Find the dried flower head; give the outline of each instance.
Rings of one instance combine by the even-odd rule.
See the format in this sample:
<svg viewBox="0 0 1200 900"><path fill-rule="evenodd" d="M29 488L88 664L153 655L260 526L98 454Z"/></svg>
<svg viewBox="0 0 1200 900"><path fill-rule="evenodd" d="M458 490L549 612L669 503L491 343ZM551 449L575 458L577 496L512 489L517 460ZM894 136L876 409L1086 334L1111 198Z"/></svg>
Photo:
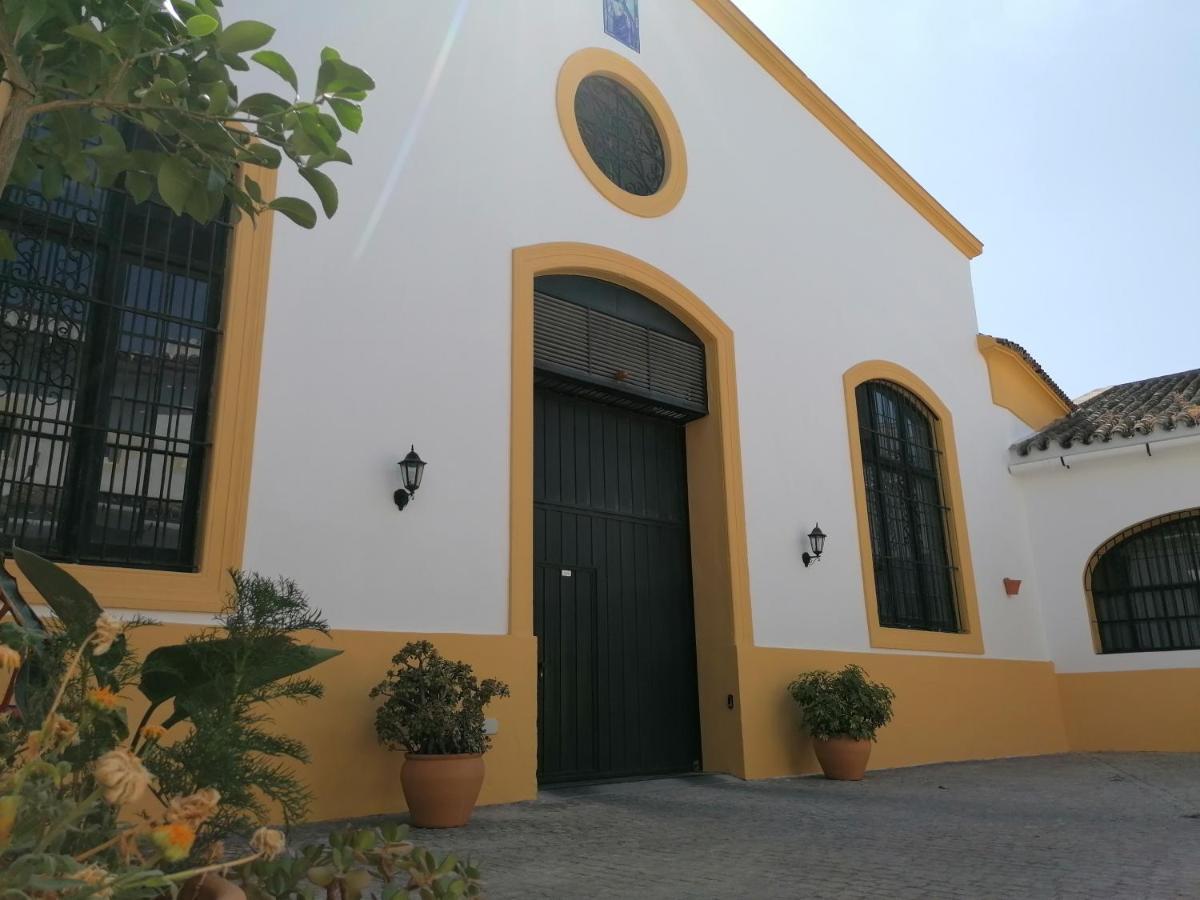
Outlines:
<svg viewBox="0 0 1200 900"><path fill-rule="evenodd" d="M177 862L183 860L190 852L196 836L195 830L187 824L177 822L162 825L153 829L150 834L151 841L162 853L163 859L169 862Z"/></svg>
<svg viewBox="0 0 1200 900"><path fill-rule="evenodd" d="M179 797L172 799L165 814L165 820L169 823L182 823L196 829L214 815L220 802L220 793L213 788L205 788L185 797Z"/></svg>
<svg viewBox="0 0 1200 900"><path fill-rule="evenodd" d="M92 647L92 654L98 656L107 653L116 639L121 634L121 624L107 613L102 613L98 618L95 624Z"/></svg>
<svg viewBox="0 0 1200 900"><path fill-rule="evenodd" d="M64 873L63 877L69 880L78 881L89 888L89 895L100 900L106 900L112 896L112 890L109 886L114 879L110 873L99 865L91 864L84 868L71 873Z"/></svg>
<svg viewBox="0 0 1200 900"><path fill-rule="evenodd" d="M286 839L284 834L278 830L264 827L260 827L253 834L250 840L250 848L267 860L272 860L281 855L286 847Z"/></svg>
<svg viewBox="0 0 1200 900"><path fill-rule="evenodd" d="M9 671L16 671L21 666L22 660L21 654L15 649L6 645L0 645L0 672Z"/></svg>
<svg viewBox="0 0 1200 900"><path fill-rule="evenodd" d="M147 725L142 729L141 734L144 741L148 743L156 743L162 740L166 734L166 729L158 725Z"/></svg>
<svg viewBox="0 0 1200 900"><path fill-rule="evenodd" d="M57 714L52 714L43 726L42 735L56 745L63 746L78 742L78 728L75 723Z"/></svg>
<svg viewBox="0 0 1200 900"><path fill-rule="evenodd" d="M151 779L151 775L142 764L141 760L125 747L119 747L100 757L95 766L94 775L97 782L103 789L106 802L114 806L119 806L136 800L144 793Z"/></svg>

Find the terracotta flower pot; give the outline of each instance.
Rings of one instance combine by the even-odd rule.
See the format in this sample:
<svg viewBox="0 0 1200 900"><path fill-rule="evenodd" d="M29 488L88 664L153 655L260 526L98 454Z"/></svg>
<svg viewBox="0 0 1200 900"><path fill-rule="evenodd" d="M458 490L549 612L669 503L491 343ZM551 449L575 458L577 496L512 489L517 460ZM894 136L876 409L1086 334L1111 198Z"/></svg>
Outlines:
<svg viewBox="0 0 1200 900"><path fill-rule="evenodd" d="M246 900L246 895L242 888L213 872L199 876L195 876L184 883L179 892L177 900ZM162 898L170 898L171 894L163 894Z"/></svg>
<svg viewBox="0 0 1200 900"><path fill-rule="evenodd" d="M872 740L857 740L843 736L826 739L813 739L814 750L826 778L834 780L858 781L863 779L871 752Z"/></svg>
<svg viewBox="0 0 1200 900"><path fill-rule="evenodd" d="M412 825L421 828L451 828L468 824L481 789L485 770L482 754L423 755L407 753L401 772L401 782L409 810Z"/></svg>
<svg viewBox="0 0 1200 900"><path fill-rule="evenodd" d="M1022 580L1005 577L1003 581L1007 596L1018 596L1022 584Z"/></svg>

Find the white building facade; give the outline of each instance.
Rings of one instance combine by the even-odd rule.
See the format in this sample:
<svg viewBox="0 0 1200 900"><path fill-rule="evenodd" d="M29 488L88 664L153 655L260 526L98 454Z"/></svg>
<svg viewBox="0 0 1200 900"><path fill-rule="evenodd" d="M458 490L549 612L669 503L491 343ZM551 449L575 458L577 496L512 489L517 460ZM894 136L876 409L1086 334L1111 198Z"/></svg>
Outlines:
<svg viewBox="0 0 1200 900"><path fill-rule="evenodd" d="M978 334L969 264L983 247L725 0L666 0L627 5L581 0L442 3L351 4L327 20L293 17L279 30L280 49L298 64L332 44L377 80L351 166L336 173L343 202L336 218L312 234L281 224L233 231L194 565L175 571L82 564L75 570L109 607L146 611L186 631L219 605L229 565L293 577L327 613L343 655L318 671L329 691L322 703L283 717L312 746L318 817L385 812L399 807L398 760L375 747L369 691L401 644L420 636L513 687L491 712L498 724L483 801L525 800L545 781L702 769L758 778L814 771L815 760L784 688L801 671L856 663L897 690L896 721L881 733L874 766L1092 749L1200 749L1200 650L1099 653L1084 577L1094 551L1125 529L1158 516L1200 508L1200 432L1182 422L1161 450L1124 437L1064 466L1054 445L1021 457L1009 445L1075 409L1026 355ZM391 500L410 444L429 462L421 488L401 513ZM546 304L555 301L573 331L562 340L586 343L586 364L555 357ZM287 20L281 3L256 0L239 15ZM1200 563L1195 588L1178 609L1200 629ZM803 561L817 523L828 537L818 562ZM619 365L596 362L601 341L610 340ZM889 441L904 441L903 467L887 458ZM305 190L288 172L278 193Z"/></svg>

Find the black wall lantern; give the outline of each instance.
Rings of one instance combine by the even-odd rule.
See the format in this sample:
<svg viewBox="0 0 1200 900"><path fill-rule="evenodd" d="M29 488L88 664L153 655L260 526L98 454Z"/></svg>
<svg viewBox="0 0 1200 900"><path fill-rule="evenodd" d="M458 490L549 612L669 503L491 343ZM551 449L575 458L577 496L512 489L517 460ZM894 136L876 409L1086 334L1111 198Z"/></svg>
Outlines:
<svg viewBox="0 0 1200 900"><path fill-rule="evenodd" d="M404 486L394 492L393 499L399 510L404 510L409 501L420 487L426 463L416 453L414 445L402 461L398 464L401 468Z"/></svg>
<svg viewBox="0 0 1200 900"><path fill-rule="evenodd" d="M804 552L802 555L802 560L806 569L814 562L819 560L823 552L826 536L817 524L812 531L807 535L812 552Z"/></svg>

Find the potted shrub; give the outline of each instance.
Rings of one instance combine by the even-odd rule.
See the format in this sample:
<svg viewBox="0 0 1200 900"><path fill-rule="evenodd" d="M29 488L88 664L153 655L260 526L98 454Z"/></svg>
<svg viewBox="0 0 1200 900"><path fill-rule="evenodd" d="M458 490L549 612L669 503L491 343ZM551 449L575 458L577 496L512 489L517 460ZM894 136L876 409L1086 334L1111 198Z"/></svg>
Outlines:
<svg viewBox="0 0 1200 900"><path fill-rule="evenodd" d="M812 737L815 752L825 776L830 779L858 781L863 778L877 730L891 720L894 692L884 685L869 680L865 671L857 665L849 665L837 673L819 670L801 674L789 687L790 694L801 710L805 727Z"/></svg>
<svg viewBox="0 0 1200 900"><path fill-rule="evenodd" d="M444 659L429 641L409 642L392 659L393 666L369 696L385 698L376 715L376 729L380 742L389 748L407 753L401 771L401 782L413 825L425 828L459 827L468 823L485 777L482 756L491 741L485 733L484 709L495 697L509 697L509 686L495 679L478 680L468 664Z"/></svg>

